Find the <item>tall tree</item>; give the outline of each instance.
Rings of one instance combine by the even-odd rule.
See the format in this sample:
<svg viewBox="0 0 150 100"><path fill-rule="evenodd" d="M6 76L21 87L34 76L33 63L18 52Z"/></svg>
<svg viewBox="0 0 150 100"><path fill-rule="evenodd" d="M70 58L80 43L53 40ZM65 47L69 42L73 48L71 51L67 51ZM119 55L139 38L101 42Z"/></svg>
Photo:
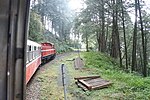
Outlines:
<svg viewBox="0 0 150 100"><path fill-rule="evenodd" d="M127 49L126 36L125 23L124 13L125 11L124 10L123 1L121 0L121 5L122 15L122 19L123 23L122 21L123 28L124 42L125 51L126 65L126 69L128 69L128 54Z"/></svg>
<svg viewBox="0 0 150 100"><path fill-rule="evenodd" d="M101 14L100 13L102 21L102 26L101 24L102 28L101 35L100 34L101 38L101 43L100 41L101 46L101 50L99 51L104 52L105 52L106 48L105 34L105 9L104 8L105 4L104 0L101 0L101 3L99 0L99 3L101 7L101 9L99 11Z"/></svg>
<svg viewBox="0 0 150 100"><path fill-rule="evenodd" d="M150 54L146 52L149 48L146 46L150 44L150 42L148 42L148 35L143 32L148 32L148 28L146 29L145 27L148 25L144 26L145 31L141 31L144 29L143 28L142 26L145 25L145 21L143 25L142 18L143 17L141 13L140 3L137 2L141 0L137 0L131 1L119 0L85 0L86 5L87 5L85 9L83 9L79 14L83 16L78 17L78 19L84 21L79 26L85 25L85 23L93 22L91 23L93 24L87 27L90 29L87 29L88 36L88 40L90 40L90 37L94 35L97 38L95 47L96 47L98 51L104 52L111 55L114 58L120 61L120 67L124 69L123 65L126 65L125 69L138 72L139 73L145 75L147 72L147 68L148 60L146 56ZM133 9L135 9L135 21L133 26L131 19L130 14ZM83 39L86 40L86 38L85 33ZM138 22L138 13L139 15L140 20ZM90 33L89 30L93 30ZM129 66L131 66L131 69L129 69ZM141 50L140 46L141 47L143 48ZM141 25L141 28L140 27L139 25ZM87 43L90 44L90 42ZM142 67L140 67L143 66L143 70ZM86 27L81 27L84 28Z"/></svg>
<svg viewBox="0 0 150 100"><path fill-rule="evenodd" d="M110 55L115 58L118 58L119 53L118 46L118 36L119 32L118 31L118 26L117 21L118 15L117 17L118 14L116 2L116 0L112 0L113 6L112 18L113 17L112 25L113 23L112 28L112 37L111 50L111 54Z"/></svg>
<svg viewBox="0 0 150 100"><path fill-rule="evenodd" d="M140 19L141 28L142 42L143 56L143 66L144 64L143 69L143 76L146 77L147 75L147 58L146 55L147 57L146 53L146 49L145 40L145 36L143 26L142 14L141 16L142 12L141 14L141 9L139 0L136 1L138 1L137 5L138 5Z"/></svg>
<svg viewBox="0 0 150 100"><path fill-rule="evenodd" d="M132 57L132 65L131 70L134 71L135 71L136 65L136 54L137 40L137 16L138 18L137 9L137 0L135 0L135 20L134 27L133 40L133 44Z"/></svg>

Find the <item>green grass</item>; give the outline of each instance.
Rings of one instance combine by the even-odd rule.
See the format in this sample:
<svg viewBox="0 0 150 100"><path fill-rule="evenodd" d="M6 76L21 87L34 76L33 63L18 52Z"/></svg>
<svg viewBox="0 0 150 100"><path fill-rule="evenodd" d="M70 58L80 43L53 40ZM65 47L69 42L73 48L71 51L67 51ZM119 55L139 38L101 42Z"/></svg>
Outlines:
<svg viewBox="0 0 150 100"><path fill-rule="evenodd" d="M69 100L150 100L150 77L144 78L130 73L126 73L120 70L116 61L108 56L107 55L95 52L84 52L80 54L82 55L81 56L84 60L86 69L84 70L74 70L73 63L73 61L65 61L67 60L71 60L74 58L78 57L78 53L73 53L57 60L52 63L49 63L45 65L46 69L40 73L37 79L40 83L41 87L40 88L40 100L63 100L63 88L56 83L58 83L59 71L59 67L63 62L66 66L68 71L68 75L70 80L70 83L67 89L68 93L67 95L68 99ZM75 82L74 77L84 76L88 76L89 75L99 75L103 78L112 82L113 83L110 87L98 90L89 91L85 92L81 89L76 86Z"/></svg>
<svg viewBox="0 0 150 100"><path fill-rule="evenodd" d="M126 73L120 70L119 69L118 65L115 60L104 54L103 54L96 52L91 52L87 53L83 53L83 55L86 61L86 66L92 68L90 67L95 67L97 69L96 73L101 75L104 78L109 80L113 82L113 83L112 87L108 88L107 91L108 92L107 95L108 98L116 99L131 100L150 100L150 77L144 78L140 76L136 76L136 75L130 73ZM105 92L105 90L101 90L103 91L104 94ZM105 96L105 94L102 95ZM118 94L120 95L117 95ZM114 95L116 96L113 96Z"/></svg>

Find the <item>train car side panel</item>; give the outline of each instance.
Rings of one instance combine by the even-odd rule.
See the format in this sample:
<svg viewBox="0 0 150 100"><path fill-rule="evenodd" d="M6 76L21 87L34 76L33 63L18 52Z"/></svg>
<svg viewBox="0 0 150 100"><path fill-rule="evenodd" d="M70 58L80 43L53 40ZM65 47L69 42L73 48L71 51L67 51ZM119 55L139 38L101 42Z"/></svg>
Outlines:
<svg viewBox="0 0 150 100"><path fill-rule="evenodd" d="M27 84L33 75L36 71L39 66L40 66L41 62L41 45L33 41L28 40L27 42L27 46L26 59L26 84Z"/></svg>
<svg viewBox="0 0 150 100"><path fill-rule="evenodd" d="M26 66L26 84L27 84L33 75L36 71L38 67L39 65L40 67L41 61L41 56L40 56L28 64Z"/></svg>

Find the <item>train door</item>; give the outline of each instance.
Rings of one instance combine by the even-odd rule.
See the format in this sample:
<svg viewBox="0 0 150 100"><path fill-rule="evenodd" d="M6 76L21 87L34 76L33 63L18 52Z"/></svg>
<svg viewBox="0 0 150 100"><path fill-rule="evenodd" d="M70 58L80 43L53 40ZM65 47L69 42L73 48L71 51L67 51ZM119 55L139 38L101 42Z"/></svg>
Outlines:
<svg viewBox="0 0 150 100"><path fill-rule="evenodd" d="M25 71L26 57L25 59L26 51L26 46L28 22L29 8L30 4L30 0L0 0L0 100L23 100L25 95L24 96L25 78Z"/></svg>

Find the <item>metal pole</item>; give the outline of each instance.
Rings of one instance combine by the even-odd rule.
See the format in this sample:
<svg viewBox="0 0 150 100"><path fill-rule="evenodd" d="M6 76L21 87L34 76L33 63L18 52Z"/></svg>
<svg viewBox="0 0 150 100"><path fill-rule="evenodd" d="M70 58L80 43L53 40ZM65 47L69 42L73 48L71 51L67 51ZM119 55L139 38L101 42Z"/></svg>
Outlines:
<svg viewBox="0 0 150 100"><path fill-rule="evenodd" d="M67 96L66 93L67 95L66 84L66 80L65 67L63 63L61 67L62 71L62 79L64 90L64 100L67 100Z"/></svg>
<svg viewBox="0 0 150 100"><path fill-rule="evenodd" d="M9 11L10 5L9 7L10 1L11 0L0 0L0 58L1 56L0 61L0 100L7 100L7 67L8 69L7 65L8 55L7 56L8 52L7 54L8 50L8 44L9 28Z"/></svg>

